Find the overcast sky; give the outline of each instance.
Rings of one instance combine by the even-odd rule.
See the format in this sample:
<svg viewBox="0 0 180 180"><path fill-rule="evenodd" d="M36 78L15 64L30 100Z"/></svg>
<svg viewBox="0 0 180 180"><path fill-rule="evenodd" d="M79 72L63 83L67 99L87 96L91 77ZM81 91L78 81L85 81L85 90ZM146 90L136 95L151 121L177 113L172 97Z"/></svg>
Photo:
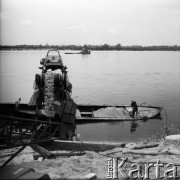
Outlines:
<svg viewBox="0 0 180 180"><path fill-rule="evenodd" d="M119 43L123 45L180 45L180 0L0 0L0 24L0 39L1 45L33 44L41 44L43 45L47 43L50 45L65 45L72 44L77 45L92 44L99 45L107 43L107 44L114 45Z"/></svg>

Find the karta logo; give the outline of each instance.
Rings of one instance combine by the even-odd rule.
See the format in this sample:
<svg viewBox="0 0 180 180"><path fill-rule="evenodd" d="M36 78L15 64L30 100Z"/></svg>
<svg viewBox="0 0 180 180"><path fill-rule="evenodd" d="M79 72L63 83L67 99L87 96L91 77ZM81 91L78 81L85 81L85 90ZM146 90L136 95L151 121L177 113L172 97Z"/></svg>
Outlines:
<svg viewBox="0 0 180 180"><path fill-rule="evenodd" d="M177 174L177 166L173 163L164 164L160 163L160 161L158 158L156 163L148 163L141 165L137 163L133 163L130 165L130 169L125 166L128 160L128 158L108 158L107 164L108 168L108 173L107 177L110 179L126 178L127 179L150 179L150 169L151 167L151 172L154 171L154 176L155 174L156 179L179 179L179 177ZM161 170L165 170L163 172L163 174ZM143 172L142 170L143 168Z"/></svg>

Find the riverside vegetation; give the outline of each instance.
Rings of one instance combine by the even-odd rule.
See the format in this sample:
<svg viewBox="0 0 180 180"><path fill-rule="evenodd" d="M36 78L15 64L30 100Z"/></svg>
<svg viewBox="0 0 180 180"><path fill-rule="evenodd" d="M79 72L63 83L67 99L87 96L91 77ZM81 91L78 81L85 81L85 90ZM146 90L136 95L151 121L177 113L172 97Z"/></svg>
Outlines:
<svg viewBox="0 0 180 180"><path fill-rule="evenodd" d="M82 45L84 46L78 45L48 45L50 44L42 45L43 44L37 45L13 45L0 45L0 50L38 50L49 49L68 50L82 50L82 48L88 49L88 50L112 51L114 50L119 51L180 51L180 46L176 45L168 46L169 45L164 45L156 46L158 45L150 46L133 45L131 46L123 46L119 43L120 44L112 45L107 44L99 45Z"/></svg>

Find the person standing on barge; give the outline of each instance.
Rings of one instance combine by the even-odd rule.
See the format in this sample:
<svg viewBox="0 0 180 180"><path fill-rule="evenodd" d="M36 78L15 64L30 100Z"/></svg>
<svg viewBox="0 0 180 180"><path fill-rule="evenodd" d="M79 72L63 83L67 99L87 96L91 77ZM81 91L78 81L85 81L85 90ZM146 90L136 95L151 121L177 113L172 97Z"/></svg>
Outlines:
<svg viewBox="0 0 180 180"><path fill-rule="evenodd" d="M137 101L131 100L132 114L133 119L135 114L137 115L138 111L138 107L136 102Z"/></svg>

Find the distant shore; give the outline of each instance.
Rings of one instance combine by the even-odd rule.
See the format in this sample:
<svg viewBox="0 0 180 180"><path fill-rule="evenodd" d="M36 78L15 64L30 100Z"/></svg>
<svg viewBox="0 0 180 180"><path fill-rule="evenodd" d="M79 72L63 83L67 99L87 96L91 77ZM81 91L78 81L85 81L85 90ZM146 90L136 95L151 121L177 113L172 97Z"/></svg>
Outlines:
<svg viewBox="0 0 180 180"><path fill-rule="evenodd" d="M92 51L180 51L180 46L176 45L170 46L165 45L157 46L142 46L138 45L126 46L122 46L121 44L113 45L103 44L105 45L86 45L82 46L78 45L12 45L14 46L6 45L0 45L0 50L45 50L49 49L66 50L77 50L81 51L83 47L84 48L85 48Z"/></svg>

